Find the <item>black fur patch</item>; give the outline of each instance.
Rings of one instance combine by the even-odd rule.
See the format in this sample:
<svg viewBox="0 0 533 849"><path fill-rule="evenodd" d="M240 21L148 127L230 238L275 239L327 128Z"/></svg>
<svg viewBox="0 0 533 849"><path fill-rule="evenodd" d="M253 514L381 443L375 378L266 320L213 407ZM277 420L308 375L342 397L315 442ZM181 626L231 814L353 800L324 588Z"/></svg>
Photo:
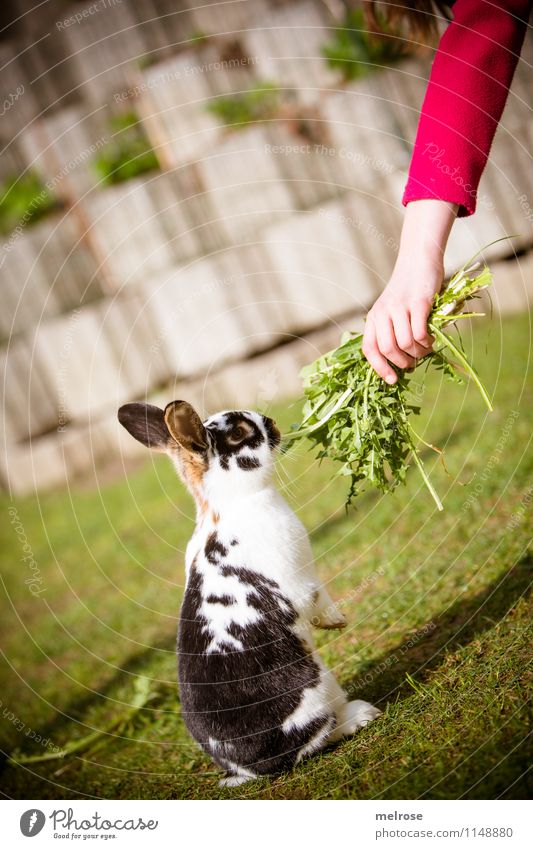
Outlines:
<svg viewBox="0 0 533 849"><path fill-rule="evenodd" d="M229 459L233 456L238 455L241 450L246 447L252 450L256 449L265 441L265 437L259 426L245 413L237 411L225 413L223 425L211 424L207 428L211 441L214 445L214 450L219 459L221 469L229 470ZM244 423L251 432L238 442L231 441L232 431ZM240 468L253 468L249 465L242 466Z"/></svg>
<svg viewBox="0 0 533 849"><path fill-rule="evenodd" d="M227 564L222 566L220 570L223 576L233 575L237 576L242 583L249 584L258 590L267 588L273 591L279 590L279 586L274 580L248 569Z"/></svg>
<svg viewBox="0 0 533 849"><path fill-rule="evenodd" d="M335 722L334 713L326 713L301 728L286 732L282 728L284 721L299 705L303 691L319 683L320 671L312 656L292 628L298 616L292 604L282 593L276 582L252 570L227 562L228 550L214 531L206 543L206 557L222 576L237 577L246 587L249 604L262 614L256 622L244 626L233 622L228 632L243 645L243 650L221 643L217 652L206 653L211 639L208 619L200 611L202 603L202 578L193 562L182 605L179 632L179 675L183 718L191 734L219 765L231 772L230 761L259 775L289 769L295 764L299 750L323 729L325 735ZM218 742L211 745L210 738Z"/></svg>
<svg viewBox="0 0 533 849"><path fill-rule="evenodd" d="M211 564L218 565L220 558L226 557L228 553L228 549L221 543L215 530L208 537L204 551L207 559Z"/></svg>
<svg viewBox="0 0 533 849"><path fill-rule="evenodd" d="M206 602L213 604L220 604L224 606L230 606L236 603L235 597L226 594L218 596L211 594L206 597Z"/></svg>
<svg viewBox="0 0 533 849"><path fill-rule="evenodd" d="M276 448L279 444L281 440L281 434L278 428L273 419L263 416L263 420L267 432L267 436L269 444L272 449Z"/></svg>

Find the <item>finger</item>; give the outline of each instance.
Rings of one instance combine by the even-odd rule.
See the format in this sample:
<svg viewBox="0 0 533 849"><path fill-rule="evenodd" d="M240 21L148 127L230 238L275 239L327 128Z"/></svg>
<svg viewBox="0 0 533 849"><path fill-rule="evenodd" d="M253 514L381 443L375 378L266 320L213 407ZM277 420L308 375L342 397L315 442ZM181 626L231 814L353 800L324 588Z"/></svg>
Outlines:
<svg viewBox="0 0 533 849"><path fill-rule="evenodd" d="M397 345L399 349L411 357L415 357L415 344L407 311L399 310L392 315L393 330Z"/></svg>
<svg viewBox="0 0 533 849"><path fill-rule="evenodd" d="M375 321L377 343L380 353L386 357L390 362L403 369L414 366L414 359L399 348L395 335L392 321L389 315L385 314Z"/></svg>
<svg viewBox="0 0 533 849"><path fill-rule="evenodd" d="M415 341L409 314L403 311L400 311L392 317L394 332L397 344L400 349L414 359L419 359L425 356L429 353L429 349L424 347L416 341Z"/></svg>
<svg viewBox="0 0 533 849"><path fill-rule="evenodd" d="M430 301L426 300L418 300L412 304L410 311L410 318L413 337L415 342L422 346L428 353L431 349L435 340L429 333L427 325L428 318L431 307Z"/></svg>
<svg viewBox="0 0 533 849"><path fill-rule="evenodd" d="M374 323L369 315L366 323L364 336L362 346L363 353L372 367L383 380L392 385L397 381L397 377L396 373L385 358L378 349Z"/></svg>

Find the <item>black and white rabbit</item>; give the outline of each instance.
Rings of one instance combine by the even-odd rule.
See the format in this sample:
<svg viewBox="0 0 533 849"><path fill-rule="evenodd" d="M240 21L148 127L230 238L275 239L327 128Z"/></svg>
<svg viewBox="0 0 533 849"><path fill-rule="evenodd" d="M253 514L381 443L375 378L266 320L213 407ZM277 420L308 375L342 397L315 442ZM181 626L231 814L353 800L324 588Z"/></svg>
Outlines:
<svg viewBox="0 0 533 849"><path fill-rule="evenodd" d="M119 422L143 445L167 453L197 503L197 522L186 552L186 586L181 612L178 640L179 678L183 717L189 732L227 775L221 784L234 786L256 777L289 769L302 758L353 732L381 714L379 710L365 701L349 701L332 673L324 666L313 644L312 627L341 628L346 623L316 576L307 531L272 483L275 452L281 436L273 420L254 411L229 411L217 413L203 422L189 403L175 400L164 409L136 402L119 408Z"/></svg>

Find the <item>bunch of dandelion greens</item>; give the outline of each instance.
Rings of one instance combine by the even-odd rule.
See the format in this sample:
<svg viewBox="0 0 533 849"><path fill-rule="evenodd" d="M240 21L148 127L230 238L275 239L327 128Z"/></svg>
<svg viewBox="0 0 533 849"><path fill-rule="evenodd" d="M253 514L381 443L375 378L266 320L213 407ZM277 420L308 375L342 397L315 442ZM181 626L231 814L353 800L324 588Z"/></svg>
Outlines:
<svg viewBox="0 0 533 849"><path fill-rule="evenodd" d="M420 443L434 449L416 433L409 419L420 412L419 396L413 376L422 364L436 367L455 383L462 383L464 373L475 382L490 412L492 407L488 394L464 350L460 340L451 337L444 329L459 320L485 315L478 312L463 311L466 303L476 297L492 283L492 276L488 266L479 262L471 266L472 259L447 282L436 296L428 320L428 329L435 339L434 350L419 362L413 373L397 369L398 381L391 386L377 375L362 353L362 334L345 334L339 347L321 357L301 371L305 396L302 422L284 437L285 449L295 441L306 437L319 449L318 458L331 458L341 464L337 474L351 478L346 505L351 503L367 482L388 493L404 482L410 458L415 463L439 510L444 509L424 467L419 451Z"/></svg>

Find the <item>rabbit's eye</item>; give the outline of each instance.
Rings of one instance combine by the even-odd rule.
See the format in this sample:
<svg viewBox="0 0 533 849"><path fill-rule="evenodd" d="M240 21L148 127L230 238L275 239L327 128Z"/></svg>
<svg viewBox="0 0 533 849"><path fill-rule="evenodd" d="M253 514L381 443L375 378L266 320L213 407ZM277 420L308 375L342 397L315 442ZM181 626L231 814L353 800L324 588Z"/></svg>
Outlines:
<svg viewBox="0 0 533 849"><path fill-rule="evenodd" d="M236 446L242 443L246 439L252 436L254 432L253 427L243 419L237 421L229 427L225 435L225 437L229 445Z"/></svg>
<svg viewBox="0 0 533 849"><path fill-rule="evenodd" d="M244 424L235 424L228 433L227 438L228 442L232 445L237 445L250 435L251 429Z"/></svg>
<svg viewBox="0 0 533 849"><path fill-rule="evenodd" d="M232 441L240 441L245 438L246 434L244 427L237 425L231 430L230 437Z"/></svg>

